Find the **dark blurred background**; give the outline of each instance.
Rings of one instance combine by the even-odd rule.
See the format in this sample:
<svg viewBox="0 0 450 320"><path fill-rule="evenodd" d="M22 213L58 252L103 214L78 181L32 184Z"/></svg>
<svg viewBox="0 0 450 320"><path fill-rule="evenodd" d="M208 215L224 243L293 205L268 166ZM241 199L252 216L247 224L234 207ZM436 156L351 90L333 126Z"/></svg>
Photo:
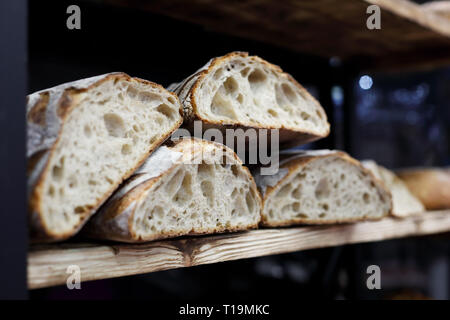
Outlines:
<svg viewBox="0 0 450 320"><path fill-rule="evenodd" d="M66 8L73 2L63 1L29 1L29 24L28 59L29 93L65 82L114 71L122 71L166 86L191 74L213 57L237 50L257 55L281 67L309 89L320 101L328 114L333 130L329 138L307 146L309 148L337 148L346 150L359 159L373 159L390 168L410 166L442 166L450 164L450 66L422 71L362 71L335 58L329 59L300 53L287 48L215 32L205 27L130 7L109 5L102 1L77 1L82 13L82 29L74 31L66 28ZM67 290L64 286L30 291L31 299L137 298L161 300L178 299L223 299L227 297L275 299L290 295L299 301L310 298L349 299L353 298L388 299L395 296L444 299L449 299L450 277L448 235L442 235L322 249L290 254L252 259L123 278L82 283L82 290ZM367 265L378 264L382 271L382 290L369 291L365 285Z"/></svg>

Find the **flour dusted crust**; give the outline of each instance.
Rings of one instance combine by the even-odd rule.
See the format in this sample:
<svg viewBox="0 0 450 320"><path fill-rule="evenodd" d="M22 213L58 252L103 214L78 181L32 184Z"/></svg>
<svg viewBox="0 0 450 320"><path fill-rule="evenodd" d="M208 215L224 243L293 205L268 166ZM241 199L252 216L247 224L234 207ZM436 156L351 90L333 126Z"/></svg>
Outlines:
<svg viewBox="0 0 450 320"><path fill-rule="evenodd" d="M234 152L224 145L195 138L184 138L177 141L171 146L162 146L149 157L139 170L118 189L86 226L84 233L90 237L127 242L141 242L186 235L207 234L220 232L246 230L257 227L260 218L261 200L252 176Z"/></svg>
<svg viewBox="0 0 450 320"><path fill-rule="evenodd" d="M328 224L380 219L390 213L392 206L390 193L385 188L381 182L377 179L355 159L340 151L329 150L325 151L301 152L282 161L279 170L288 170L282 178L271 184L264 184L265 191L263 195L262 226L284 226L296 224ZM257 176L254 180L259 181Z"/></svg>
<svg viewBox="0 0 450 320"><path fill-rule="evenodd" d="M430 167L428 168L415 168L401 169L396 172L399 177L407 186L411 193L421 201L427 210L450 209L450 168L444 168Z"/></svg>
<svg viewBox="0 0 450 320"><path fill-rule="evenodd" d="M256 56L250 56L245 52L233 52L224 56L212 59L203 67L180 83L171 85L168 89L175 92L179 97L182 103L187 127L191 125L194 120L201 120L210 128L217 128L221 130L226 126L235 127L263 129L280 129L280 147L299 145L325 137L329 134L330 127L325 112L319 103L294 79L278 67Z"/></svg>
<svg viewBox="0 0 450 320"><path fill-rule="evenodd" d="M131 77L123 73L111 73L68 83L31 94L27 98L27 128L28 190L30 221L30 229L33 241L53 241L66 239L76 233L86 221L115 188L141 164L151 151L164 141L182 123L182 112L178 97L159 85L145 80ZM144 118L150 121L152 117L161 120L160 133L156 127L154 132L149 129L140 130L137 126L143 124ZM86 202L71 208L70 203L78 200L76 196L67 195L69 190L81 194L87 193ZM94 181L96 172L113 172L109 181ZM92 144L92 151L87 152L83 147L87 144ZM90 186L83 180L91 173ZM139 120L132 119L134 112L143 118ZM106 154L102 154L103 146L110 148ZM88 163L82 168L83 157ZM107 164L109 168L101 168L102 163ZM53 184L58 177L57 189ZM74 170L81 170L81 174L76 174ZM95 195L90 198L90 189ZM137 132L131 132L133 125ZM122 153L123 157L116 156Z"/></svg>

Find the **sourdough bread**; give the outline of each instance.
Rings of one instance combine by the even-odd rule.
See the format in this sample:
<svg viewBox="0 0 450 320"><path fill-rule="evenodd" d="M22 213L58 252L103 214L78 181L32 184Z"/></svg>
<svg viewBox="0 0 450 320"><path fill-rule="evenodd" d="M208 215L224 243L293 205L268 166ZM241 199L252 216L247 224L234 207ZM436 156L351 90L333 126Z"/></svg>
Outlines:
<svg viewBox="0 0 450 320"><path fill-rule="evenodd" d="M366 160L361 163L374 174L374 176L382 181L387 189L391 192L393 202L392 215L398 217L403 217L424 212L425 208L418 198L413 195L403 181L395 175L395 173L378 164L372 160Z"/></svg>
<svg viewBox="0 0 450 320"><path fill-rule="evenodd" d="M233 151L221 144L193 138L184 138L177 141L171 146L162 146L154 152L130 179L126 181L89 222L84 231L89 237L128 242L139 242L178 236L244 230L257 227L260 218L261 200L252 176Z"/></svg>
<svg viewBox="0 0 450 320"><path fill-rule="evenodd" d="M29 95L27 104L28 158L28 183L30 222L30 227L33 240L49 241L66 239L76 233L89 217L114 190L126 178L143 162L150 152L165 140L182 122L181 106L177 97L157 84L129 76L122 73L113 73L68 83Z"/></svg>
<svg viewBox="0 0 450 320"><path fill-rule="evenodd" d="M250 56L244 52L233 52L224 56L212 59L203 67L180 83L171 85L168 89L177 93L183 106L187 128L191 125L194 120L200 120L204 122L207 128L217 128L223 130L224 126L263 129L280 129L280 147L299 145L325 137L329 134L330 127L325 113L319 102L315 99L294 79L278 67L256 56Z"/></svg>
<svg viewBox="0 0 450 320"><path fill-rule="evenodd" d="M320 150L321 151L301 152L286 159L281 162L278 174L273 176L256 176L255 179L261 191L263 199L262 224L266 226L280 226L303 223L308 224L326 224L379 219L390 213L392 205L390 193L385 188L380 181L376 178L356 160L345 153L340 151Z"/></svg>

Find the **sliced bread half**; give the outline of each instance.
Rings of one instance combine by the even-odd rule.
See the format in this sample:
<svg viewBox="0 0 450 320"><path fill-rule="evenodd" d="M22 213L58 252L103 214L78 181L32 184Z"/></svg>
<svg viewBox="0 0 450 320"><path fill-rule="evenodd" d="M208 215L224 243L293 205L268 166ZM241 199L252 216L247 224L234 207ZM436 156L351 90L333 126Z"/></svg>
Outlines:
<svg viewBox="0 0 450 320"><path fill-rule="evenodd" d="M66 239L76 233L89 217L119 185L127 177L143 162L150 152L165 140L182 122L182 110L177 96L157 84L120 73L113 73L65 84L29 95L27 112L29 185L28 189L29 195L30 227L33 240L49 241Z"/></svg>
<svg viewBox="0 0 450 320"><path fill-rule="evenodd" d="M177 93L183 106L187 126L195 120L200 120L205 123L207 128L215 127L221 129L225 126L236 126L245 128L268 129L280 129L279 139L281 147L299 145L325 137L329 134L330 126L322 106L296 80L276 66L256 56L250 56L244 52L233 52L224 56L212 59L203 67L180 83L171 85L168 89Z"/></svg>
<svg viewBox="0 0 450 320"><path fill-rule="evenodd" d="M376 178L380 179L391 193L393 202L392 215L398 217L403 217L424 212L425 208L418 198L413 195L403 181L395 175L395 173L378 164L372 160L366 160L361 163L373 173Z"/></svg>
<svg viewBox="0 0 450 320"><path fill-rule="evenodd" d="M304 223L305 224L326 224L379 219L389 214L392 206L390 194L378 179L377 179L355 159L343 152L326 150L301 152L282 161L278 173L272 176L255 175L255 179L263 195L262 224L268 226L279 226Z"/></svg>

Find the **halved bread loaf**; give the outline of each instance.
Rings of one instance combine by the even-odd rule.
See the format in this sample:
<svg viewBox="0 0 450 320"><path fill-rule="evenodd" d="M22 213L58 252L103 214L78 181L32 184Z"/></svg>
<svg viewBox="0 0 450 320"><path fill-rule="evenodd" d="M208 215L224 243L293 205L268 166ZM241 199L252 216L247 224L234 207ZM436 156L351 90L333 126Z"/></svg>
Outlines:
<svg viewBox="0 0 450 320"><path fill-rule="evenodd" d="M207 124L207 128L216 127L220 129L227 125L238 126L247 128L280 129L280 144L289 146L302 144L325 137L329 134L330 127L325 113L319 102L315 99L294 79L278 67L256 56L250 56L244 52L233 52L224 56L212 59L202 68L179 84L172 84L168 89L177 93L183 106L187 125L198 119Z"/></svg>
<svg viewBox="0 0 450 320"><path fill-rule="evenodd" d="M185 235L244 230L256 227L260 219L261 200L252 176L233 151L221 144L193 138L177 140L173 146L163 146L153 153L140 169L114 194L86 226L85 233L91 237L128 242L138 242Z"/></svg>
<svg viewBox="0 0 450 320"><path fill-rule="evenodd" d="M378 164L372 160L362 161L363 166L371 171L375 177L382 181L387 189L391 192L393 205L392 211L392 215L398 217L403 217L418 213L422 213L425 209L420 200L413 195L403 181L399 178L391 171Z"/></svg>
<svg viewBox="0 0 450 320"><path fill-rule="evenodd" d="M390 213L392 207L390 194L376 178L356 160L352 158L343 152L337 151L322 150L301 152L286 159L281 162L278 174L273 176L254 176L263 196L262 224L268 226L281 226L301 223L310 224L325 224L379 219Z"/></svg>
<svg viewBox="0 0 450 320"><path fill-rule="evenodd" d="M432 167L428 168L410 168L397 171L399 178L406 184L408 188L424 205L428 210L449 209L450 207L450 168L443 168Z"/></svg>
<svg viewBox="0 0 450 320"><path fill-rule="evenodd" d="M88 218L114 190L126 178L143 162L150 152L165 140L182 122L181 106L177 97L157 84L129 76L122 73L113 73L69 83L28 95L27 123L28 127L29 204L32 238L45 241L65 239L76 233Z"/></svg>

